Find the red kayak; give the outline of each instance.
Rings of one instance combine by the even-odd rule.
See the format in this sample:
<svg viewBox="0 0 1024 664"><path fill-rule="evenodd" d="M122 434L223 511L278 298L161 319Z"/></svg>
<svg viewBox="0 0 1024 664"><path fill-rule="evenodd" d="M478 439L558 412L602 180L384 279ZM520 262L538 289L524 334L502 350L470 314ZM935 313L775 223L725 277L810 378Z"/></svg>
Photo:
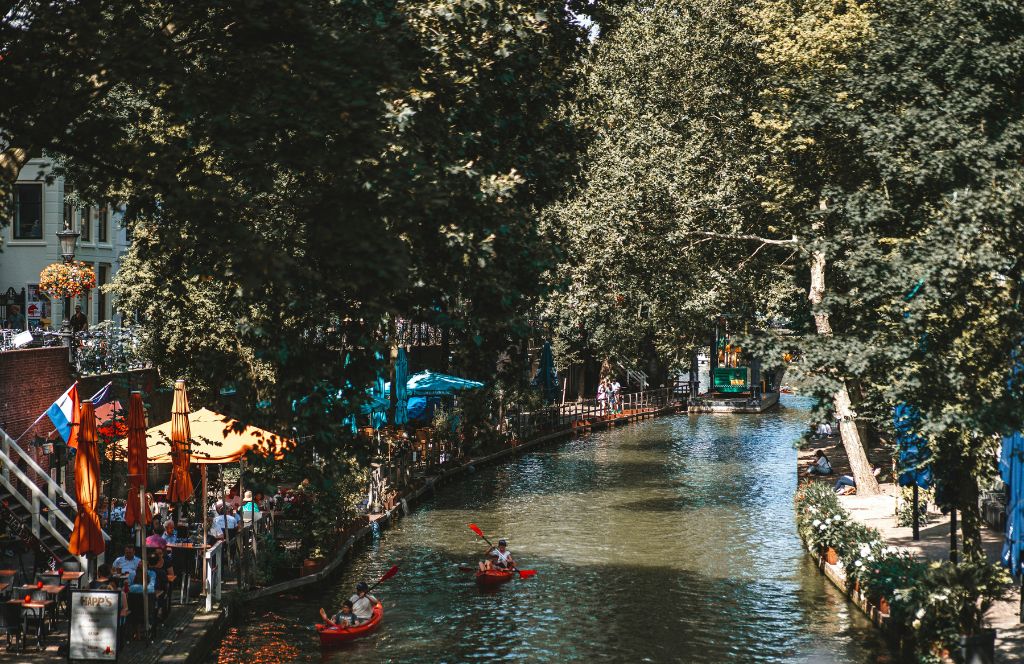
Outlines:
<svg viewBox="0 0 1024 664"><path fill-rule="evenodd" d="M495 587L507 582L513 578L514 572L510 570L490 569L491 570L477 571L476 576L476 583L482 587Z"/></svg>
<svg viewBox="0 0 1024 664"><path fill-rule="evenodd" d="M319 635L322 647L328 647L342 644L369 634L375 630L381 622L383 615L382 603L378 603L374 608L371 618L367 622L354 626L344 627L331 625L317 624L316 629Z"/></svg>

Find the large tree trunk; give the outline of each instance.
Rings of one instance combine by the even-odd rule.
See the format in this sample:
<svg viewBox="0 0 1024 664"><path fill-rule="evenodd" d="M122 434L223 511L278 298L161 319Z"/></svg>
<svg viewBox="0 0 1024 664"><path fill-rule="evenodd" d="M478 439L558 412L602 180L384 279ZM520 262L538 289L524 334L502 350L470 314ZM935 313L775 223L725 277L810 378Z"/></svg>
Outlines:
<svg viewBox="0 0 1024 664"><path fill-rule="evenodd" d="M846 383L843 381L833 397L835 413L840 419L840 433L842 442L850 463L858 495L876 495L880 493L880 489L869 462L860 436ZM814 316L817 333L823 336L832 336L832 331L828 313L820 309L825 290L825 274L826 258L823 250L815 249L811 255L809 300L815 309Z"/></svg>

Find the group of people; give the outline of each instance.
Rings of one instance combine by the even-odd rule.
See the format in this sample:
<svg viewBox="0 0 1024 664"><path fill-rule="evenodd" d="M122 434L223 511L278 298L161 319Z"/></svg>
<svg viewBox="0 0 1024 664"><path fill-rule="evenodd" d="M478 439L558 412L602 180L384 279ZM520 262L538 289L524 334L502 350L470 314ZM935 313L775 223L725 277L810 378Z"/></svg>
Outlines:
<svg viewBox="0 0 1024 664"><path fill-rule="evenodd" d="M815 451L815 456L813 461L806 467L804 475L808 477L815 476L830 476L834 471L830 462L824 451L819 449ZM839 477L834 484L833 487L837 494L842 495L852 494L856 493L856 483L855 479L852 475L844 474ZM880 474L880 468L872 468L872 473L876 476Z"/></svg>
<svg viewBox="0 0 1024 664"><path fill-rule="evenodd" d="M621 385L617 379L605 377L600 382L597 389L597 401L600 414L610 413L613 414L622 412Z"/></svg>
<svg viewBox="0 0 1024 664"><path fill-rule="evenodd" d="M170 589L177 577L173 565L173 554L168 544L178 541L174 521L169 521L163 525L163 532L150 535L146 540L146 572L144 576L140 557L136 553L135 545L131 544L125 545L124 554L116 559L112 565L103 564L98 567L96 579L89 585L91 589L121 590L122 594L121 622L124 622L128 614L128 594L146 594L152 606L151 621L155 622L166 618L170 611Z"/></svg>
<svg viewBox="0 0 1024 664"><path fill-rule="evenodd" d="M332 626L344 628L355 626L366 623L372 618L374 608L379 604L379 600L369 593L371 589L365 581L359 581L356 586L356 592L342 604L341 608L332 616L328 616L324 609L320 607L320 616L324 623ZM516 564L509 550L506 539L499 539L497 546L489 547L485 556L485 560L479 563L479 569L483 571L493 569L512 570L516 569Z"/></svg>

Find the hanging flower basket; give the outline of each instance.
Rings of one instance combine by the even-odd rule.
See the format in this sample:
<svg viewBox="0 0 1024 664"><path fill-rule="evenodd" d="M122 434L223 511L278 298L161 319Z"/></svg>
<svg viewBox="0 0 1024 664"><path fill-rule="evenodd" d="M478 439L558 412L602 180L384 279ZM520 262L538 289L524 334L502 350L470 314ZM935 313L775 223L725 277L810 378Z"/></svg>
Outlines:
<svg viewBox="0 0 1024 664"><path fill-rule="evenodd" d="M84 262L73 262L69 264L61 263L53 263L44 268L40 274L39 289L54 298L73 298L83 295L96 286L96 277L92 268Z"/></svg>

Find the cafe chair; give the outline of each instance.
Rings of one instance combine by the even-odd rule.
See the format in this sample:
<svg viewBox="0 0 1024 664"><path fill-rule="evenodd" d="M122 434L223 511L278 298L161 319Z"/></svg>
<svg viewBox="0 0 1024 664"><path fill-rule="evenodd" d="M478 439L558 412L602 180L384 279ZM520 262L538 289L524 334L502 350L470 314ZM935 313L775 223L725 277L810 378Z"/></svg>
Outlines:
<svg viewBox="0 0 1024 664"><path fill-rule="evenodd" d="M45 608L38 609L26 607L21 607L23 623L26 637L30 631L34 631L36 638L36 643L37 647L42 648L44 638L48 635L49 629L47 612ZM49 599L47 593L42 591L33 591L31 594L32 601L45 601Z"/></svg>
<svg viewBox="0 0 1024 664"><path fill-rule="evenodd" d="M16 604L8 604L5 602L0 607L0 630L5 633L7 649L11 648L11 636L15 636L15 644L19 644L22 651L24 650L24 642L23 623L21 611L21 607Z"/></svg>

